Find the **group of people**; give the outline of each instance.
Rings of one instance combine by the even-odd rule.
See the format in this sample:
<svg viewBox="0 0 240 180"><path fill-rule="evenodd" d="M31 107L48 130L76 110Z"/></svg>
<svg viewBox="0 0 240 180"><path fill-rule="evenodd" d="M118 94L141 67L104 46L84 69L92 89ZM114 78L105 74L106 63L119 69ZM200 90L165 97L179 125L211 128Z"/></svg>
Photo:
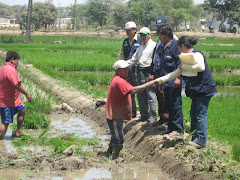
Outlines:
<svg viewBox="0 0 240 180"><path fill-rule="evenodd" d="M144 121L158 125L160 130L164 130L164 132L170 136L178 136L184 133L181 92L183 85L185 85L186 95L192 99L191 110L190 109L192 140L188 144L198 148L206 147L207 137L207 111L210 99L217 92L215 83L213 79L204 55L199 51L192 47L197 44L197 39L187 36L183 36L179 39L174 35L171 27L169 26L165 17L159 17L156 21L157 34L159 38L156 44L151 38L151 33L150 29L146 27L142 27L137 35L137 25L132 21L126 23L125 27L126 33L128 37L123 41L122 47L120 53L120 60L114 63L113 67L116 73L110 84L106 106L106 117L108 125L110 129L111 137L107 154L112 153L113 160L118 157L120 152L123 147L124 137L123 129L124 123L137 116L136 105L134 94L137 94L137 98L140 112L140 117L137 121ZM178 55L192 54L196 63L184 64Z"/></svg>
<svg viewBox="0 0 240 180"><path fill-rule="evenodd" d="M120 152L123 147L124 139L123 127L124 123L137 116L137 109L134 95L137 94L140 113L140 117L138 121L146 121L149 123L154 123L169 136L178 136L184 132L181 93L183 82L185 85L186 95L192 99L191 109L190 110L192 139L189 144L195 147L200 148L205 147L207 139L207 112L209 103L211 98L217 91L206 60L204 56L200 51L193 48L197 43L197 39L187 36L183 36L179 39L174 34L165 17L159 17L156 21L156 28L159 39L155 43L151 38L151 33L150 29L146 27L142 27L137 35L137 25L132 21L126 23L125 28L128 37L123 41L122 47L120 53L120 60L114 63L113 67L116 73L111 82L108 93L106 105L106 117L108 125L110 129L111 137L107 153L113 153L113 159L117 158ZM13 120L14 115L18 113L17 120L17 130L14 135L19 136L23 135L22 130L23 121L26 113L26 108L20 98L20 93L24 94L30 103L33 97L24 89L22 85L16 69L20 59L20 55L12 50L6 53L6 61L0 69L0 112L1 116L0 135L0 141L4 138L9 125ZM179 56L189 54L194 58L194 63L184 63Z"/></svg>

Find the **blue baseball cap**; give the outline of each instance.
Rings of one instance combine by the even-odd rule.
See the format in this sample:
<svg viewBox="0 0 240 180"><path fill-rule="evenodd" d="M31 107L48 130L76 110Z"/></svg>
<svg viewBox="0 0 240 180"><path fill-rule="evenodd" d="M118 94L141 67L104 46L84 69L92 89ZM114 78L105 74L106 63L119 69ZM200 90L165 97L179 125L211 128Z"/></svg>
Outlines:
<svg viewBox="0 0 240 180"><path fill-rule="evenodd" d="M156 19L156 24L154 25L158 26L162 25L167 24L167 19L164 17L160 17Z"/></svg>

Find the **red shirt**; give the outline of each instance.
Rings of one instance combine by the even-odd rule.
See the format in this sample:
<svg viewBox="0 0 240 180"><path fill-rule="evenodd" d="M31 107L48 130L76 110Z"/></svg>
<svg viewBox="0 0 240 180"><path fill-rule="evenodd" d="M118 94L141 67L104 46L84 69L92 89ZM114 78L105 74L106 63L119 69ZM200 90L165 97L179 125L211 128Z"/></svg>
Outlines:
<svg viewBox="0 0 240 180"><path fill-rule="evenodd" d="M106 109L105 114L106 112L106 118L112 120L117 120L126 121L131 120L132 115L132 111L131 94L128 92L134 87L130 84L124 79L117 75L112 79L112 80L110 84L106 105Z"/></svg>
<svg viewBox="0 0 240 180"><path fill-rule="evenodd" d="M19 83L21 83L21 79L19 77L16 69L14 65L8 62L5 62L4 66L0 68L0 108L9 107L15 107L19 106L23 104L21 100L20 99L20 92L14 87Z"/></svg>

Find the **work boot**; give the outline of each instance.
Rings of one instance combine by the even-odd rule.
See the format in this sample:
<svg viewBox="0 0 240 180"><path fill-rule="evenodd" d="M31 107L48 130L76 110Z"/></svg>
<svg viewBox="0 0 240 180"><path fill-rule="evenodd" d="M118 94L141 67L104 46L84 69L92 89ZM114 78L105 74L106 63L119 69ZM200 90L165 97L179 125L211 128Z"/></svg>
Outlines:
<svg viewBox="0 0 240 180"><path fill-rule="evenodd" d="M111 146L109 146L106 152L108 157L109 156L111 155L113 151L113 147Z"/></svg>
<svg viewBox="0 0 240 180"><path fill-rule="evenodd" d="M121 150L117 148L113 148L113 154L112 159L114 160L118 158L120 151Z"/></svg>

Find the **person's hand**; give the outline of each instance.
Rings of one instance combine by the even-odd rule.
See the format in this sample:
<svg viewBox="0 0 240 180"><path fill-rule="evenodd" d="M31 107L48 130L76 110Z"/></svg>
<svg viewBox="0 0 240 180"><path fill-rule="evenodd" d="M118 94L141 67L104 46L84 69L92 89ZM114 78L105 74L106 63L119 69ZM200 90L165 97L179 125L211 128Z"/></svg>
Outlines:
<svg viewBox="0 0 240 180"><path fill-rule="evenodd" d="M148 77L148 81L150 81L154 79L154 76L153 75L149 75Z"/></svg>
<svg viewBox="0 0 240 180"><path fill-rule="evenodd" d="M158 84L158 88L157 86L159 92L160 91L162 90L162 84Z"/></svg>
<svg viewBox="0 0 240 180"><path fill-rule="evenodd" d="M30 94L27 94L26 97L28 100L28 102L32 102L32 98Z"/></svg>
<svg viewBox="0 0 240 180"><path fill-rule="evenodd" d="M180 64L179 66L178 64L178 68L181 72L182 70L182 64Z"/></svg>
<svg viewBox="0 0 240 180"><path fill-rule="evenodd" d="M181 83L181 79L180 78L176 78L174 82L174 88L176 88L180 87Z"/></svg>

